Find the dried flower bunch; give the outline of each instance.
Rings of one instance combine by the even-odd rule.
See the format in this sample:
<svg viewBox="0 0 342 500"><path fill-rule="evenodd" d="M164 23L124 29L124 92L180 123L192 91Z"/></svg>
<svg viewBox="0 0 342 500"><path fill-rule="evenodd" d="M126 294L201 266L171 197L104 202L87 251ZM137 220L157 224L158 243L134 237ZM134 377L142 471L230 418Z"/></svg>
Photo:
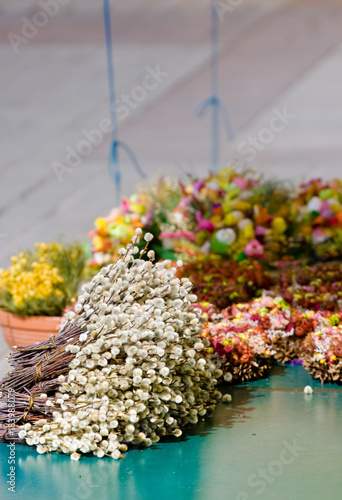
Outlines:
<svg viewBox="0 0 342 500"><path fill-rule="evenodd" d="M342 369L342 351L341 346L342 336L341 323L342 313L332 313L328 311L301 310L290 306L282 297L273 295L265 291L262 296L250 302L233 305L220 311L212 304L202 302L193 306L200 308L208 320L203 329L203 335L210 340L215 360L219 355L222 370L234 382L243 382L262 377L275 361L283 363L294 360L302 359L305 367L316 377L324 381L336 381L341 379ZM224 376L225 382L229 380Z"/></svg>
<svg viewBox="0 0 342 500"><path fill-rule="evenodd" d="M223 309L236 302L244 302L253 298L261 294L263 289L268 289L271 283L271 281L262 263L256 260L246 259L240 262L230 261L218 255L210 254L211 255L194 256L190 262L185 262L183 266L178 271L178 277L188 277L191 281L193 285L193 291L198 297L199 301L203 301L213 303L219 309Z"/></svg>
<svg viewBox="0 0 342 500"><path fill-rule="evenodd" d="M277 292L285 298L288 302L297 307L316 310L322 310L337 311L341 310L342 302L342 264L338 261L318 263L310 266L297 265L286 268L280 273L279 278L274 288Z"/></svg>
<svg viewBox="0 0 342 500"><path fill-rule="evenodd" d="M69 246L64 246L58 243L36 243L34 252L22 252L17 256L12 257L12 265L6 270L0 269L0 309L22 316L61 316L65 307L70 305L73 297L75 297L85 266L85 258L82 246L76 243Z"/></svg>
<svg viewBox="0 0 342 500"><path fill-rule="evenodd" d="M106 267L88 284L84 285L74 312L69 312L61 333L75 330L81 332L76 342L68 342L65 348L66 356L73 355L66 374L58 377L59 387L53 395L39 394L39 401L45 398L45 407L52 417L24 424L19 431L19 439L25 439L27 444L36 446L39 453L58 451L69 454L73 460L78 460L82 454L91 452L98 457L111 456L117 460L130 444L149 446L165 435L181 436L181 428L212 412L221 395L215 387L222 372L206 357L209 341L201 337L203 318L200 312L190 306L198 299L191 292L191 282L186 278L175 278L176 268L168 268L168 261L154 264L154 250L148 250L148 243L154 237L149 233L145 234L146 245L141 252L137 246L140 241L141 229L137 228L130 244L119 251L120 257L115 263ZM149 260L141 259L145 253Z"/></svg>
<svg viewBox="0 0 342 500"><path fill-rule="evenodd" d="M232 381L236 383L247 382L265 376L273 364L273 356L272 343L260 328L247 321L237 324L232 321L227 320L219 323L207 323L204 333L210 340L216 355L213 359L216 359L223 372L223 379L226 383Z"/></svg>
<svg viewBox="0 0 342 500"><path fill-rule="evenodd" d="M272 341L268 338L264 330L257 322L247 318L243 319L241 313L236 316L227 313L227 310L223 310L219 313L213 304L202 302L192 306L200 309L208 321L204 324L202 336L210 341L211 346L210 351L213 354L212 358L223 372L222 380L226 382L232 382L236 383L247 382L265 376L267 372L271 367L273 363L273 356L275 352L272 345Z"/></svg>
<svg viewBox="0 0 342 500"><path fill-rule="evenodd" d="M231 319L238 324L248 321L257 326L267 337L273 343L274 357L276 361L284 363L294 359L299 359L301 347L303 337L313 330L317 321L316 315L319 314L311 310L300 310L289 305L281 296L277 296L270 292L264 291L262 297L257 298L250 302L241 304L236 304L225 310L221 311L222 317Z"/></svg>
<svg viewBox="0 0 342 500"><path fill-rule="evenodd" d="M321 380L322 383L327 382L340 382L342 379L342 313L334 314L327 312L325 313L321 312L320 317L315 329L304 340L301 353L304 367L316 378Z"/></svg>

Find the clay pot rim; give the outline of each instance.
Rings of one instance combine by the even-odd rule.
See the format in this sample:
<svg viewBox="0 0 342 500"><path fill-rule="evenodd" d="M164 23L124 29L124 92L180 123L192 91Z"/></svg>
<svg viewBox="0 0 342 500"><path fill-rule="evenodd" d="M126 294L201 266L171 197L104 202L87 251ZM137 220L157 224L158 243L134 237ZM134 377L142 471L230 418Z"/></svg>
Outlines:
<svg viewBox="0 0 342 500"><path fill-rule="evenodd" d="M60 324L62 317L50 316L30 316L22 317L18 315L0 309L0 325L16 328L32 330L38 330L55 329L56 326Z"/></svg>
<svg viewBox="0 0 342 500"><path fill-rule="evenodd" d="M2 315L15 317L24 320L36 319L35 318L50 320L48 319L61 319L62 316L21 316L2 309L0 309L0 316Z"/></svg>

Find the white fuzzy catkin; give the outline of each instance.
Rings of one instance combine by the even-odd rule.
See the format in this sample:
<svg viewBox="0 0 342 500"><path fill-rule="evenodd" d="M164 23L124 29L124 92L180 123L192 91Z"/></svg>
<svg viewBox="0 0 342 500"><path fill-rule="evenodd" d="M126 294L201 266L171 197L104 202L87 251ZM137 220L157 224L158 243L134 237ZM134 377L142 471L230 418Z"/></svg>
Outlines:
<svg viewBox="0 0 342 500"><path fill-rule="evenodd" d="M200 337L204 320L199 310L190 307L197 297L190 294L191 284L188 279L175 279L176 268L168 269L168 261L153 264L154 253L149 253L150 261L135 258L136 252L135 245L128 245L116 262L104 268L84 287L76 308L77 314L68 313L68 324L78 324L85 331L79 337L78 345L66 348L76 355L70 364L70 370L65 380L60 376L61 385L54 397L47 400L53 412L53 420L46 426L47 420L36 422L26 439L28 444L38 444L38 453L60 451L70 454L71 460L78 460L82 454L91 452L98 457L111 456L117 460L129 445L149 445L160 440L160 436L172 434L179 437L182 433L180 429L190 423L195 423L207 413L211 413L221 394L215 388L217 381L214 376L215 366L206 356L206 349L209 345L208 340ZM136 231L134 242L140 237L141 231ZM146 234L145 241L149 242L152 235Z"/></svg>

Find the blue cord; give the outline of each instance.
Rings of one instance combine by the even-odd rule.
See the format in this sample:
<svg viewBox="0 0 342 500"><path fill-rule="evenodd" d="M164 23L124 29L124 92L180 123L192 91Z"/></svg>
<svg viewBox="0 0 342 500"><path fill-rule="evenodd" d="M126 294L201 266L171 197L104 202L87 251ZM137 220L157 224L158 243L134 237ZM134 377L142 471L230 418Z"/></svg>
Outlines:
<svg viewBox="0 0 342 500"><path fill-rule="evenodd" d="M218 80L219 40L219 21L217 0L212 0L211 5L211 97L203 101L196 109L196 113L200 118L208 107L212 107L212 167L214 172L217 172L219 167L219 115L221 112L221 115L228 140L232 140L234 136L229 118L229 114L225 105L218 95Z"/></svg>
<svg viewBox="0 0 342 500"><path fill-rule="evenodd" d="M109 97L110 101L110 112L112 128L112 143L109 156L109 171L116 187L116 191L117 203L119 203L121 198L121 183L122 177L120 164L118 154L118 149L121 147L128 155L132 163L136 170L143 179L146 175L142 169L132 149L125 143L118 140L118 131L116 109L115 82L114 75L111 22L110 7L109 0L103 0L104 19L106 43L106 47L108 71Z"/></svg>

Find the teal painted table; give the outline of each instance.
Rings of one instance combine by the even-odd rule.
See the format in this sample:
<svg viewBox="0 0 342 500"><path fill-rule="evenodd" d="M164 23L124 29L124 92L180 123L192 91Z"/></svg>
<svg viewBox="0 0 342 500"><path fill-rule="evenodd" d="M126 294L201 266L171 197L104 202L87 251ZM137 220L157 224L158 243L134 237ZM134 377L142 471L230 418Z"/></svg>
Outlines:
<svg viewBox="0 0 342 500"><path fill-rule="evenodd" d="M9 451L6 445L0 445L2 476L0 491L0 500L21 498L27 500L172 500L217 500L221 499L236 500L342 500L342 389L335 385L322 387L318 382L314 382L301 366L277 367L273 371L272 377L229 390L233 397L233 402L229 405L219 404L213 418L192 427L182 441L171 439L145 450L134 450L127 453L124 460L100 459L88 457L74 463L67 457L59 454L39 455L31 448L16 446L16 493L8 492L5 478L9 471L7 460ZM315 389L312 396L303 395L304 385L310 385Z"/></svg>

